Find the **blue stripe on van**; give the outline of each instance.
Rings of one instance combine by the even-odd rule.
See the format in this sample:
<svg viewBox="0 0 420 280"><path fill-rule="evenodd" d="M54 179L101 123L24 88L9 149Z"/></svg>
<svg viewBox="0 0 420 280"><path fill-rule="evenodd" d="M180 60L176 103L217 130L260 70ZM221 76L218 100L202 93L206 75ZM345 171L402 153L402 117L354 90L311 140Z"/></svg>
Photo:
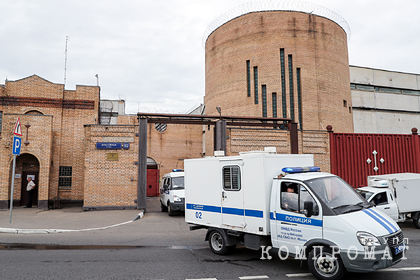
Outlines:
<svg viewBox="0 0 420 280"><path fill-rule="evenodd" d="M365 209L374 215L378 218L383 222L389 226L393 231L393 232L397 232L398 230L390 221L385 218L379 213L373 209L371 208L367 209Z"/></svg>
<svg viewBox="0 0 420 280"><path fill-rule="evenodd" d="M244 209L233 208L223 207L222 209L222 213L225 214L230 214L235 215L244 216Z"/></svg>
<svg viewBox="0 0 420 280"><path fill-rule="evenodd" d="M263 211L257 210L255 210L245 209L245 216L260 218L263 218Z"/></svg>
<svg viewBox="0 0 420 280"><path fill-rule="evenodd" d="M252 217L259 218L263 218L263 211L259 210L245 209L234 208L213 206L209 205L193 204L187 203L186 205L186 209L193 210L208 212L220 213L234 215Z"/></svg>
<svg viewBox="0 0 420 280"><path fill-rule="evenodd" d="M189 204L189 202L186 206L186 208L192 210L196 210L208 212L221 213L221 207L207 205L193 204Z"/></svg>
<svg viewBox="0 0 420 280"><path fill-rule="evenodd" d="M274 213L272 212L270 212L270 220L276 220L274 216Z"/></svg>
<svg viewBox="0 0 420 280"><path fill-rule="evenodd" d="M287 223L303 224L313 226L322 227L324 221L315 219L305 217L289 215L285 214L276 213L276 220L280 221L289 222Z"/></svg>
<svg viewBox="0 0 420 280"><path fill-rule="evenodd" d="M372 218L385 228L390 234L394 232L389 226L376 216L370 211L368 210L370 209L366 209L364 210L363 211L363 212L370 216Z"/></svg>

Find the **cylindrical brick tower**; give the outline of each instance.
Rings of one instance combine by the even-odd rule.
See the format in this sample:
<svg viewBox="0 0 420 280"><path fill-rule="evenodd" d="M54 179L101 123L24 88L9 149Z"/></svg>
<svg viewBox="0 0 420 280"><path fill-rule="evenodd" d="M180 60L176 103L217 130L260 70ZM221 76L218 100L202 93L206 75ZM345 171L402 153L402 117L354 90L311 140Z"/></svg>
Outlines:
<svg viewBox="0 0 420 280"><path fill-rule="evenodd" d="M326 130L326 125L332 125L335 132L353 132L347 38L349 31L347 24L340 16L322 7L307 3L286 1L284 6L269 7L272 0L255 9L255 3L238 11L229 12L211 26L204 38L205 43L206 73L206 90L205 94L206 114L217 115L216 107L220 106L224 115L267 117L282 117L293 118L301 130ZM298 3L293 7L293 3Z"/></svg>

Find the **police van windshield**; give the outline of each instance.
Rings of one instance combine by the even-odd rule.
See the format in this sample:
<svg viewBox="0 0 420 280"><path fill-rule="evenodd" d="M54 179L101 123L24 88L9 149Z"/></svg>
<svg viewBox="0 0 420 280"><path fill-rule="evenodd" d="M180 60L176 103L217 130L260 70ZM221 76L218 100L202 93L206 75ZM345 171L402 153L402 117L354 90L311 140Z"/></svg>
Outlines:
<svg viewBox="0 0 420 280"><path fill-rule="evenodd" d="M356 191L343 180L339 177L335 176L326 177L309 180L305 182L316 194L323 202L327 207L331 209L337 214L342 214L357 211L370 206L367 201L360 196Z"/></svg>
<svg viewBox="0 0 420 280"><path fill-rule="evenodd" d="M172 180L172 184L171 188L174 189L184 189L184 177L173 177Z"/></svg>

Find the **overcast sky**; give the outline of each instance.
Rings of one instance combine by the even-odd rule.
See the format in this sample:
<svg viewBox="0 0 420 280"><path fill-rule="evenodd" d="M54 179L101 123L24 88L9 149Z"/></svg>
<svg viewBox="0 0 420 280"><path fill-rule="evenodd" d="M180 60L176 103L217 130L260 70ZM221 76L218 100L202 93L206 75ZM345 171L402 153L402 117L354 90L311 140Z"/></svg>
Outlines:
<svg viewBox="0 0 420 280"><path fill-rule="evenodd" d="M0 22L0 85L6 80L17 80L36 74L53 83L64 84L66 39L68 35L67 54L66 89L75 89L75 85L96 85L98 73L102 99L126 99L126 113L149 112L184 113L202 103L205 90L203 35L210 23L226 12L251 1L241 0L121 0L117 1L99 0L0 0L1 5ZM307 1L326 7L343 17L350 27L349 58L351 65L413 73L420 73L420 0L313 0Z"/></svg>

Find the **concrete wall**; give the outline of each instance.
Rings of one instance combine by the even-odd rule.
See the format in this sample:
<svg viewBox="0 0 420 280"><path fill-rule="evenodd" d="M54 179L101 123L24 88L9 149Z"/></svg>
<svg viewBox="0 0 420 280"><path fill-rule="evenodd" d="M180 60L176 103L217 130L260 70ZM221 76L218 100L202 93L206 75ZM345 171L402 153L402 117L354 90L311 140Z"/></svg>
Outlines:
<svg viewBox="0 0 420 280"><path fill-rule="evenodd" d="M352 83L358 85L366 85L375 86L368 90L352 89L352 97L354 133L381 133L410 134L413 127L420 128L420 96L413 92L420 89L420 75L414 74L396 72L367 68L351 66L350 69ZM380 87L392 88L400 93L390 93L384 92Z"/></svg>
<svg viewBox="0 0 420 280"><path fill-rule="evenodd" d="M364 67L350 66L350 83L372 85L397 88L401 88L419 90L420 88L420 74L414 74L406 73L391 71L368 68Z"/></svg>

